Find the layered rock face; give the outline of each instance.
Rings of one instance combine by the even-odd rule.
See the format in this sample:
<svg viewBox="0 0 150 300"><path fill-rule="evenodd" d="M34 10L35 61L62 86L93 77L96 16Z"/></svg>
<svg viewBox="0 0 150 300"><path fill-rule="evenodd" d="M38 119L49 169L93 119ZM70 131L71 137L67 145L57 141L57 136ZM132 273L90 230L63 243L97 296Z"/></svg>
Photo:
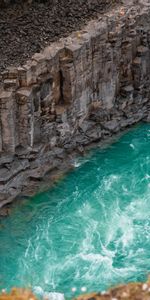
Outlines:
<svg viewBox="0 0 150 300"><path fill-rule="evenodd" d="M2 83L0 93L0 206L13 200L18 194L27 192L29 186L34 183L40 185L39 181L53 170L58 169L74 150L82 152L86 146L94 142L102 140L148 117L150 105L150 8L148 1L143 1L136 3L127 3L110 12L105 14L96 21L92 21L81 31L75 33L44 49L42 53L36 53L24 66L7 68L2 74Z"/></svg>

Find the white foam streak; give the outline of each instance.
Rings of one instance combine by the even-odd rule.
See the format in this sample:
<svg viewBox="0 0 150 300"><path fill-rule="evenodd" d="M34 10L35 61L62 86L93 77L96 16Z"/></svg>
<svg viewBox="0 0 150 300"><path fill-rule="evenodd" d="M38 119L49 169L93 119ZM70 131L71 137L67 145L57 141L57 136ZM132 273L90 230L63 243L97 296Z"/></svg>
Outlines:
<svg viewBox="0 0 150 300"><path fill-rule="evenodd" d="M120 178L120 176L118 175L114 175L112 174L103 179L104 189L105 191L109 191L112 187L114 183L115 185L117 181L118 182Z"/></svg>
<svg viewBox="0 0 150 300"><path fill-rule="evenodd" d="M65 300L64 294L60 293L52 292L45 292L40 286L36 286L33 288L33 292L37 295L43 298L43 299L52 300Z"/></svg>

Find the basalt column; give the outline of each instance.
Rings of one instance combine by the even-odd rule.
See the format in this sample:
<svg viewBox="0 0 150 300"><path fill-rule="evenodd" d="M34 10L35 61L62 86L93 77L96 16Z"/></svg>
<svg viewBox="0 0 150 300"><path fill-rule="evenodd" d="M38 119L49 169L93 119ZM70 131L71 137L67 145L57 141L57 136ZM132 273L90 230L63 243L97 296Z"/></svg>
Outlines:
<svg viewBox="0 0 150 300"><path fill-rule="evenodd" d="M15 101L14 97L13 92L9 91L3 91L0 95L0 114L1 128L1 145L0 147L2 152L10 152L14 153L15 151L15 118L14 101Z"/></svg>

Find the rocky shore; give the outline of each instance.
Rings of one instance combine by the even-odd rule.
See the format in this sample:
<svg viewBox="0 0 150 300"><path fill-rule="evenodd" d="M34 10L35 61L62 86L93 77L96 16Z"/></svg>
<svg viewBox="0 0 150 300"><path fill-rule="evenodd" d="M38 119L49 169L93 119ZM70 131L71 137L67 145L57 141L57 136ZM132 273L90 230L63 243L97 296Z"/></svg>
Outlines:
<svg viewBox="0 0 150 300"><path fill-rule="evenodd" d="M50 185L53 181L56 173L62 172L72 165L72 161L75 155L84 153L85 149L93 143L102 142L115 134L124 130L132 125L144 120L149 121L150 103L150 3L145 0L135 2L126 0L123 4L111 9L95 20L90 21L82 30L73 33L46 47L39 53L34 54L23 66L15 67L10 67L1 72L0 107L0 207L21 195L26 196L31 194Z"/></svg>
<svg viewBox="0 0 150 300"><path fill-rule="evenodd" d="M121 285L113 288L105 292L87 294L87 295L84 294L74 299L77 300L139 300L137 299L144 300L148 300L150 296L150 283L149 281L145 283L130 283L125 285ZM38 300L36 296L34 296L32 292L28 290L24 289L20 289L14 288L8 295L4 290L0 295L0 300ZM42 300L49 300L52 298L47 296L47 297Z"/></svg>
<svg viewBox="0 0 150 300"><path fill-rule="evenodd" d="M78 300L121 300L136 300L140 299L141 300L148 299L150 296L150 282L145 282L147 283L130 283L125 285L121 285L113 288L107 291L108 292L96 293L92 293L88 295L82 295L75 299Z"/></svg>

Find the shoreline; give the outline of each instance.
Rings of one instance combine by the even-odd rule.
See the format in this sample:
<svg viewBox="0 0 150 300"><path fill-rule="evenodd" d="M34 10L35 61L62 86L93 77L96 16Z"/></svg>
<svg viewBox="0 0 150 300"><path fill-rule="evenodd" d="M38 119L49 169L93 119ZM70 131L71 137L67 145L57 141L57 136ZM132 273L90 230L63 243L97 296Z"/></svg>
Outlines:
<svg viewBox="0 0 150 300"><path fill-rule="evenodd" d="M11 215L11 209L12 205L16 205L21 202L21 199L29 199L33 197L37 194L43 193L47 191L52 188L64 177L72 170L76 168L75 164L75 160L77 160L83 157L86 157L90 151L98 149L98 148L102 150L108 147L119 140L119 138L128 132L141 124L147 122L140 122L136 124L135 124L131 127L125 129L125 130L118 132L115 134L101 141L94 142L90 144L85 147L83 152L75 151L70 155L72 156L68 156L59 168L54 170L47 174L37 182L35 180L35 187L33 182L31 186L29 181L29 185L24 192L17 196L16 198L9 202L4 203L0 208L0 218L9 216L10 213Z"/></svg>

